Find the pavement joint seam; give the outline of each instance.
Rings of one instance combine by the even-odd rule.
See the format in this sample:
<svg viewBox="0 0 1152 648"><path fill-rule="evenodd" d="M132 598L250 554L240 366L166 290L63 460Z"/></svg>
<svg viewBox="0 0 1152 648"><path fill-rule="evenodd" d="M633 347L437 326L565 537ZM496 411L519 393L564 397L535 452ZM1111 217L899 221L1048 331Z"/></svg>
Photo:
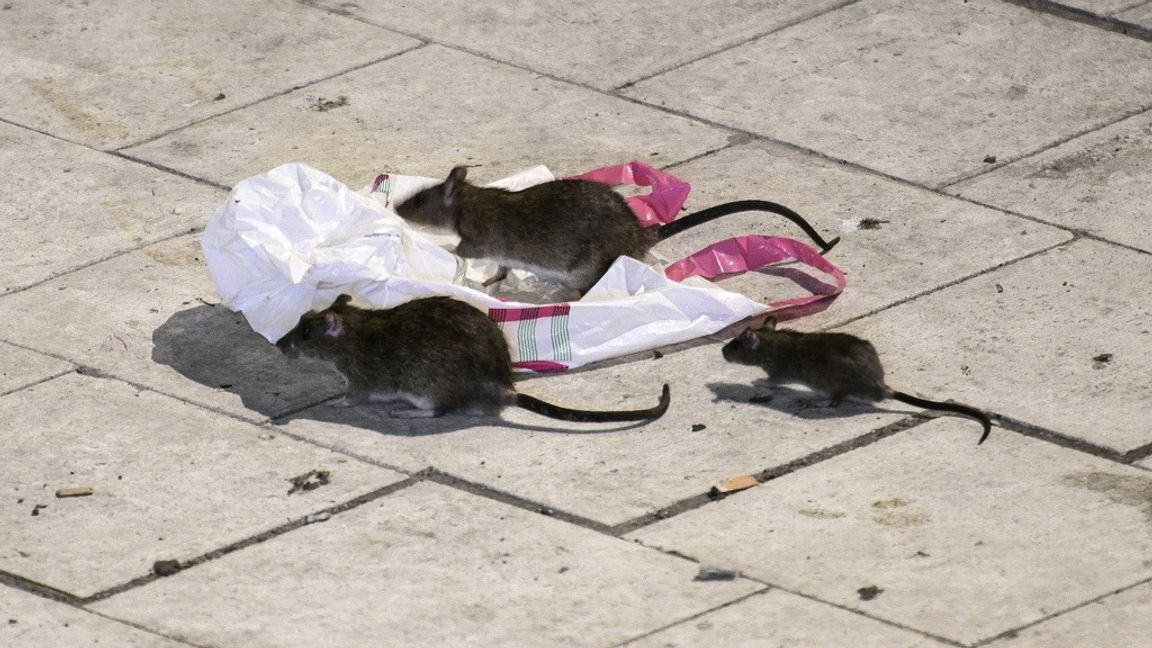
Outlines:
<svg viewBox="0 0 1152 648"><path fill-rule="evenodd" d="M309 517L325 513L335 516L380 498L410 487L423 480L417 476L412 476L368 492L332 506L323 508L257 534L246 537L187 560L181 561L179 571L183 571L254 545L278 537L301 527L324 522L309 522ZM86 605L106 599L129 590L135 589L164 577L151 573L78 599L77 605Z"/></svg>
<svg viewBox="0 0 1152 648"><path fill-rule="evenodd" d="M856 449L866 447L892 435L928 422L932 418L919 414L915 414L845 441L829 446L783 464L763 470L756 474L756 479L762 484L808 466L814 465ZM738 496L746 490L751 491L755 486L748 489L727 493L706 492L693 495L653 511L608 528L605 533L619 537L717 501Z"/></svg>
<svg viewBox="0 0 1152 648"><path fill-rule="evenodd" d="M993 636L980 640L972 644L973 648L986 645L1000 639L1013 639L1017 637L1019 632L1046 622L1055 618L1130 590L1147 584L1152 583L1152 577L1147 577L1134 583L1129 584L1084 601L1075 604L1058 611L1045 615L1025 624L1010 629Z"/></svg>
<svg viewBox="0 0 1152 648"><path fill-rule="evenodd" d="M1127 464L1140 458L1129 459L1127 454L1107 447L1091 443L1077 437L1070 436L1014 418L998 415L997 422L1001 427L1025 436L1084 453L1095 457L1122 464ZM1130 452L1140 452L1140 448ZM1145 446L1145 450L1152 446Z"/></svg>
<svg viewBox="0 0 1152 648"><path fill-rule="evenodd" d="M770 585L749 593L683 618L627 639L611 646L611 648L622 648L663 631L695 620L712 613L731 606L738 604L751 598L764 595L772 590Z"/></svg>
<svg viewBox="0 0 1152 648"><path fill-rule="evenodd" d="M651 73L646 74L626 82L610 89L608 93L613 94L653 78L698 62L704 59L724 53L736 48L769 36L860 2L860 0L840 0L839 3L806 15L801 16L789 22L763 32L750 36L695 57L681 63L675 64Z"/></svg>
<svg viewBox="0 0 1152 648"><path fill-rule="evenodd" d="M1110 16L1104 16L1082 9L1070 6L1050 0L1001 0L1004 2L1074 22L1082 23L1102 30L1114 32L1142 41L1152 41L1152 29Z"/></svg>
<svg viewBox="0 0 1152 648"><path fill-rule="evenodd" d="M260 104L356 71L369 67L426 47L426 42L421 42L414 45L375 59L343 69L327 75L291 86L284 90L260 97L246 103L218 113L175 126L157 134L150 135L137 141L105 151L114 154L122 154L127 149L144 145L179 132L190 127L210 121Z"/></svg>
<svg viewBox="0 0 1152 648"><path fill-rule="evenodd" d="M1105 123L1086 127L1043 145L1035 149L981 168L973 172L959 175L935 185L934 189L940 191L982 176L1016 163L1042 154L1077 139L1105 129L1142 116L1152 110L1152 104L1146 104L1124 112L1120 116ZM1002 0L1010 3L1014 0Z"/></svg>

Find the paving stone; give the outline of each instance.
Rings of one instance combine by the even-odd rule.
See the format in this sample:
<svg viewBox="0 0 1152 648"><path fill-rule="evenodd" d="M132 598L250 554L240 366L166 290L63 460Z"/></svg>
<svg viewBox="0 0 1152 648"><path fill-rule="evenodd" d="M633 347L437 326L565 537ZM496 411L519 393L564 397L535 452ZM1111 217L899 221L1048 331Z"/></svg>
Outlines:
<svg viewBox="0 0 1152 648"><path fill-rule="evenodd" d="M262 337L252 331L241 315L213 305L219 300L200 251L198 234L160 243L92 266L0 300L0 314L6 315L8 323L0 337L33 348L50 352L135 383L257 421L323 400L343 391L342 380L332 375L300 370L312 363L292 364Z"/></svg>
<svg viewBox="0 0 1152 648"><path fill-rule="evenodd" d="M0 122L0 167L5 169L3 184L10 198L0 203L0 222L4 222L6 235L0 242L0 293L8 292L120 252L202 225L206 217L225 196L221 191L131 162Z"/></svg>
<svg viewBox="0 0 1152 648"><path fill-rule="evenodd" d="M937 398L952 398L1124 453L1152 442L1145 403L1152 399L1152 387L1146 378L1152 371L1152 297L1139 290L1125 291L1132 278L1152 274L1152 260L1147 255L1088 240L1083 240L1008 266L849 325L843 330L870 338L880 350L891 386Z"/></svg>
<svg viewBox="0 0 1152 648"><path fill-rule="evenodd" d="M994 0L978 0L923 3L906 0L865 0L639 83L624 92L630 96L813 149L890 174L937 187L983 169L988 155L1003 161L1029 153L1072 134L1106 124L1147 106L1152 88L1152 50L1139 40Z"/></svg>
<svg viewBox="0 0 1152 648"><path fill-rule="evenodd" d="M771 590L704 615L686 621L626 645L630 648L705 648L710 646L732 648L782 648L790 646L803 646L809 648L843 648L848 636L853 646L884 646L889 648L936 647L947 645L929 638L821 603L779 590Z"/></svg>
<svg viewBox="0 0 1152 648"><path fill-rule="evenodd" d="M82 597L151 573L153 562L163 559L187 560L402 479L402 475L276 435L260 428L113 380L71 374L0 398L0 420L20 422L0 429L0 442L14 461L7 461L0 529L0 569ZM329 485L288 496L291 478L315 469L330 471ZM56 498L57 488L93 487L96 493L87 497Z"/></svg>
<svg viewBox="0 0 1152 648"><path fill-rule="evenodd" d="M30 384L44 380L69 371L73 368L71 364L41 354L4 343L0 343L0 394L8 393Z"/></svg>
<svg viewBox="0 0 1152 648"><path fill-rule="evenodd" d="M586 5L553 0L502 6L464 1L421 1L405 3L401 11L385 0L350 3L324 0L321 4L418 37L455 46L605 90L647 76L845 4L837 0L776 0L737 4L715 0L692 3L632 0Z"/></svg>
<svg viewBox="0 0 1152 648"><path fill-rule="evenodd" d="M451 49L429 46L188 128L127 151L133 155L228 185L291 160L310 164L358 190L380 171L390 170L411 175L443 177L454 164L475 164L469 179L492 181L535 164L545 164L559 174L570 174L639 158L660 166L714 149L728 142L725 131ZM315 97L346 98L344 105L320 112L311 108Z"/></svg>
<svg viewBox="0 0 1152 648"><path fill-rule="evenodd" d="M1128 22L1150 29L1152 29L1152 3L1146 3L1118 13L1115 17Z"/></svg>
<svg viewBox="0 0 1152 648"><path fill-rule="evenodd" d="M827 257L847 274L847 288L825 313L795 321L795 327L809 330L886 307L912 296L1070 239L1069 233L856 170L768 143L754 143L727 149L670 169L674 174L693 183L688 212L741 198L779 201L803 215L827 240L840 235L842 240ZM678 259L723 238L755 233L786 236L810 243L803 231L778 215L751 212L727 216L664 241L653 250L668 259ZM721 286L764 302L808 294L789 279L762 273L749 273L720 281ZM822 274L815 273L816 278L831 281Z"/></svg>
<svg viewBox="0 0 1152 648"><path fill-rule="evenodd" d="M1073 610L1057 617L1021 631L1016 635L986 644L991 648L1046 648L1057 645L1063 648L1094 648L1102 646L1139 646L1145 644L1152 635L1152 585L1144 584Z"/></svg>
<svg viewBox="0 0 1152 648"><path fill-rule="evenodd" d="M465 645L606 646L751 593L762 586L749 581L696 582L697 565L549 518L426 482L333 517L323 525L311 525L96 604L97 610L200 643L252 647L298 645L343 647L362 643L365 637L386 637L389 646Z"/></svg>
<svg viewBox="0 0 1152 648"><path fill-rule="evenodd" d="M6 63L0 74L0 84L7 89L0 99L0 116L44 132L100 148L117 148L384 57L418 45L416 41L382 29L285 0L240 4L219 0L191 4L173 0L142 4L131 0L73 4L13 2L0 23L0 50Z"/></svg>
<svg viewBox="0 0 1152 648"><path fill-rule="evenodd" d="M430 421L392 420L375 407L349 409L320 406L296 414L284 423L285 430L325 445L412 470L432 466L457 476L608 525L619 524L685 498L703 494L722 478L766 470L855 437L902 418L901 407L880 409L848 404L837 410L805 405L802 395L782 389L770 403L749 403L748 398L770 394L766 388L751 384L764 373L756 368L727 364L721 358L719 345L713 343L683 351L575 373L530 379L517 384L521 391L554 403L590 409L631 409L655 405L662 382L671 384L671 407L663 418L645 425L564 423L514 408L503 411L501 420L455 416Z"/></svg>
<svg viewBox="0 0 1152 648"><path fill-rule="evenodd" d="M949 187L947 191L1063 226L1077 228L1114 241L1152 251L1152 225L1144 215L1142 205L1152 178L1152 115L1144 114L1068 142L1037 155L1006 166L983 176Z"/></svg>
<svg viewBox="0 0 1152 648"><path fill-rule="evenodd" d="M973 446L968 423L951 419L938 419L712 504L628 534L646 545L676 551L703 562L720 564L764 581L967 645L1152 576L1152 537L1148 535L1150 477L1146 472L1012 433L1000 432L981 448Z"/></svg>
<svg viewBox="0 0 1152 648"><path fill-rule="evenodd" d="M47 600L9 587L0 587L0 640L0 645L16 648L47 648L103 646L115 646L119 648L186 648L187 644L176 642L84 611L65 604Z"/></svg>
<svg viewBox="0 0 1152 648"><path fill-rule="evenodd" d="M1139 0L1061 0L1057 1L1049 0L1040 0L1046 4L1059 5L1080 9L1098 15L1104 16L1113 15L1119 12L1143 3Z"/></svg>

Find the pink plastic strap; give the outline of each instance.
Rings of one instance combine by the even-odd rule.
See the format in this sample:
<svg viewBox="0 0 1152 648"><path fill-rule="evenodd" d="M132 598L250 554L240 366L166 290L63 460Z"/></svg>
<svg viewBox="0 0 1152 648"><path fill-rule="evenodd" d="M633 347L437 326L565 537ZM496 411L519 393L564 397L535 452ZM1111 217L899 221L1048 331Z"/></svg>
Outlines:
<svg viewBox="0 0 1152 648"><path fill-rule="evenodd" d="M633 161L629 163L598 168L569 178L594 181L614 185L629 184L652 187L650 194L630 197L626 201L644 227L649 227L674 220L691 190L691 185L687 182L656 169L641 161Z"/></svg>
<svg viewBox="0 0 1152 648"><path fill-rule="evenodd" d="M669 265L664 272L666 276L675 281L681 281L688 277L699 276L709 279L753 270L784 261L798 261L832 276L836 280L834 285L816 280L805 274L806 281L802 282L813 294L809 296L778 301L768 304L772 311L787 311L792 318L822 310L843 291L847 282L842 272L810 246L790 238L755 235L747 235L718 242ZM791 277L799 284L798 277Z"/></svg>

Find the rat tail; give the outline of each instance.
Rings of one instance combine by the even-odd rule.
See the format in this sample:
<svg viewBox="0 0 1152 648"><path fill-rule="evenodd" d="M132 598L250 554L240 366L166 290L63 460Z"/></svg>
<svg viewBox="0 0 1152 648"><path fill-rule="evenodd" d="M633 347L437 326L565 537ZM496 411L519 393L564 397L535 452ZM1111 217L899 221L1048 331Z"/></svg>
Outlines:
<svg viewBox="0 0 1152 648"><path fill-rule="evenodd" d="M666 411L670 402L670 390L668 385L664 384L658 406L646 409L613 411L593 411L573 409L558 406L521 393L516 393L514 404L518 406L544 416L556 419L575 422L617 422L655 419L661 417Z"/></svg>
<svg viewBox="0 0 1152 648"><path fill-rule="evenodd" d="M743 200L724 203L686 215L662 226L657 229L657 239L661 240L720 217L744 211L765 211L785 217L800 227L821 249L822 254L831 250L839 241L839 236L827 242L804 218L794 211L777 203L759 200Z"/></svg>
<svg viewBox="0 0 1152 648"><path fill-rule="evenodd" d="M891 396L894 399L907 404L933 410L947 411L971 417L977 420L983 424L983 433L979 440L978 445L983 443L990 434L991 422L987 414L982 411L970 406L954 403L926 400L902 392L894 391Z"/></svg>

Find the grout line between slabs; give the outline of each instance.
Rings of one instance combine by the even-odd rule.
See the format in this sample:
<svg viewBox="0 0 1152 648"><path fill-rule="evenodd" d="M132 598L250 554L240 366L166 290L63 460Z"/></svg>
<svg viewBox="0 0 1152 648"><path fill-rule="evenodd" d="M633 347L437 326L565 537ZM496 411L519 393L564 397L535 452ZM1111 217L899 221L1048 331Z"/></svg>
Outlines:
<svg viewBox="0 0 1152 648"><path fill-rule="evenodd" d="M411 476L383 487L368 492L341 503L327 507L277 526L255 535L250 536L185 561L181 561L179 571L184 571L206 562L211 561L245 548L275 538L295 529L320 522L309 522L308 518L313 515L325 513L335 516L377 499L410 487L423 480L418 476ZM79 598L78 605L87 605L103 600L115 595L147 584L164 577L152 573L106 589L86 597Z"/></svg>
<svg viewBox="0 0 1152 648"><path fill-rule="evenodd" d="M972 644L973 647L982 646L1000 639L1012 639L1017 637L1019 632L1051 620L1055 618L1130 590L1147 584L1152 583L1152 577L1147 577L1141 580L1105 593L1090 599L1049 614L1030 622L1013 628L993 636L978 641Z"/></svg>
<svg viewBox="0 0 1152 648"><path fill-rule="evenodd" d="M609 89L607 94L613 94L653 78L687 66L702 60L728 51L785 30L800 24L839 10L859 2L861 0L842 0L836 4L800 17L774 28L736 41L692 58L681 63L671 65L654 72L646 74Z"/></svg>
<svg viewBox="0 0 1152 648"><path fill-rule="evenodd" d="M1001 415L997 415L996 419L999 426L1025 436L1084 453L1099 458L1123 464L1128 464L1138 459L1128 460L1126 454L1110 448L1092 443L1076 437L1069 436L1023 421Z"/></svg>
<svg viewBox="0 0 1152 648"><path fill-rule="evenodd" d="M612 645L611 648L622 648L663 631L695 620L712 613L743 602L754 597L762 596L772 590L770 585L746 594L678 620L664 625Z"/></svg>
<svg viewBox="0 0 1152 648"><path fill-rule="evenodd" d="M814 465L856 449L866 447L895 434L915 427L929 421L931 417L915 414L861 435L819 450L786 463L756 473L756 479L762 484L808 466ZM657 510L607 528L606 533L620 537L656 523L720 500L736 497L752 488L725 494L702 493L685 498Z"/></svg>
<svg viewBox="0 0 1152 648"><path fill-rule="evenodd" d="M1142 41L1152 41L1152 29L1110 16L1104 16L1082 9L1055 2L1051 0L1001 0L1007 3L1075 22L1082 23L1102 30L1114 32Z"/></svg>
<svg viewBox="0 0 1152 648"><path fill-rule="evenodd" d="M282 90L252 100L224 111L176 126L157 134L150 135L140 140L104 151L111 154L117 154L130 159L137 159L123 154L125 150L147 144L189 128L233 113L294 92L383 62L423 48L427 46L427 42L420 42L412 46L403 48L390 54L359 64L338 71L330 74L303 82Z"/></svg>

